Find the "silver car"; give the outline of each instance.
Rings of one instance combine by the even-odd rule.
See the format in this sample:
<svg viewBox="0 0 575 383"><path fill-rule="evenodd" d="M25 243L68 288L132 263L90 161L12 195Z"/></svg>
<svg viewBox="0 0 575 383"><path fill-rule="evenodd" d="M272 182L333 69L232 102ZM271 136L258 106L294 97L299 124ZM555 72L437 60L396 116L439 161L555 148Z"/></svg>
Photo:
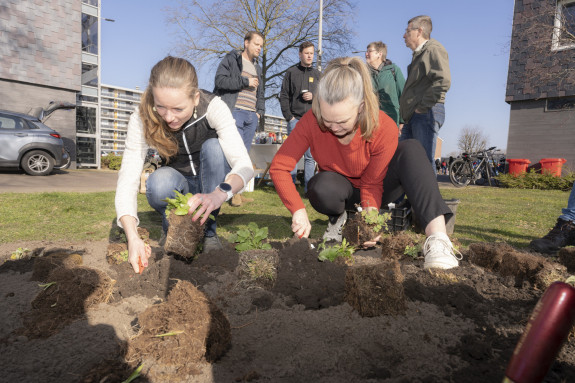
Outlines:
<svg viewBox="0 0 575 383"><path fill-rule="evenodd" d="M54 168L62 168L69 160L69 155L64 147L63 141L59 133L45 125L40 119L43 115L38 117L30 115L8 111L0 110L0 168L21 168L27 173L34 176L44 176L50 174Z"/></svg>

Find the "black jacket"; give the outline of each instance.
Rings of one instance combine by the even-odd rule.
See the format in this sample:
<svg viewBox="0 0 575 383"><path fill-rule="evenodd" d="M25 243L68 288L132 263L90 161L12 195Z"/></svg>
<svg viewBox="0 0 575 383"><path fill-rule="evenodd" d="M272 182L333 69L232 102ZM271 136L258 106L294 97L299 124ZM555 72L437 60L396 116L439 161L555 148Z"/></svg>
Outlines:
<svg viewBox="0 0 575 383"><path fill-rule="evenodd" d="M213 93L219 96L233 112L239 92L243 89L249 87L249 79L241 76L243 67L242 62L242 51L235 50L228 53L221 61L217 69L215 77L215 87ZM265 104L263 82L262 70L258 63L254 62L259 81L259 84L256 95L257 99L256 104L256 112L263 117L265 112Z"/></svg>
<svg viewBox="0 0 575 383"><path fill-rule="evenodd" d="M217 132L208 124L206 115L209 104L214 98L213 94L200 89L200 100L191 119L184 124L184 128L175 133L175 138L178 144L178 152L175 156L171 157L167 165L177 170L184 175L194 175L199 172L201 147L205 141L211 138L218 138ZM163 159L164 163L168 162Z"/></svg>
<svg viewBox="0 0 575 383"><path fill-rule="evenodd" d="M321 74L318 70L312 67L304 67L299 63L290 67L286 72L284 77L280 94L280 104L283 116L289 122L294 117L299 119L311 108L312 102L303 100L301 96L303 90L310 91L315 96L318 84Z"/></svg>

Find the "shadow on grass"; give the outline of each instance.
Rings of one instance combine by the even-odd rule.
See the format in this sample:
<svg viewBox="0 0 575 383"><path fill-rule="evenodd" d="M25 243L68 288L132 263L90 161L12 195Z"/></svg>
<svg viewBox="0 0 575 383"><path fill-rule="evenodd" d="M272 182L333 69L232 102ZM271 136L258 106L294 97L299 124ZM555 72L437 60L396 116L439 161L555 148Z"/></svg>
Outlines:
<svg viewBox="0 0 575 383"><path fill-rule="evenodd" d="M519 248L524 248L528 246L529 242L535 238L530 235L519 234L510 230L500 229L487 230L485 229L478 229L477 227L469 225L461 225L456 223L455 230L455 235L464 246L467 246L472 243L477 242L496 242L505 239L505 242L514 247Z"/></svg>

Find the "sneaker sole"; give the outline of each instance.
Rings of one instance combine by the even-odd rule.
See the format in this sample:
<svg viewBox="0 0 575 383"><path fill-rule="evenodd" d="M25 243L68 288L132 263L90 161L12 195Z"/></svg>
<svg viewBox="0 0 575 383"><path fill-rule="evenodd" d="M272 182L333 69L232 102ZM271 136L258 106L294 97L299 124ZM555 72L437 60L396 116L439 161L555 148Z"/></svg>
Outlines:
<svg viewBox="0 0 575 383"><path fill-rule="evenodd" d="M424 265L424 269L438 268L441 269L450 269L454 268L459 267L459 264L453 264L438 262L432 262L428 263L425 263Z"/></svg>

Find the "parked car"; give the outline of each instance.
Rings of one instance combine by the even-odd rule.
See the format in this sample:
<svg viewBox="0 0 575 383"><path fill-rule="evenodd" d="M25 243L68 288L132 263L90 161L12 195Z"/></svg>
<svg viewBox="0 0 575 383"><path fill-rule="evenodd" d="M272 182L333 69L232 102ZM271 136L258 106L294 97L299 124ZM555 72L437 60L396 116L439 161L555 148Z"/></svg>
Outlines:
<svg viewBox="0 0 575 383"><path fill-rule="evenodd" d="M44 176L50 174L54 168L63 168L68 162L69 154L65 149L60 134L47 126L42 122L49 114L59 108L58 105L45 109L40 108L38 116L8 111L0 110L0 167L7 168L21 168L27 173L34 176ZM61 108L69 108L72 106L61 104Z"/></svg>

